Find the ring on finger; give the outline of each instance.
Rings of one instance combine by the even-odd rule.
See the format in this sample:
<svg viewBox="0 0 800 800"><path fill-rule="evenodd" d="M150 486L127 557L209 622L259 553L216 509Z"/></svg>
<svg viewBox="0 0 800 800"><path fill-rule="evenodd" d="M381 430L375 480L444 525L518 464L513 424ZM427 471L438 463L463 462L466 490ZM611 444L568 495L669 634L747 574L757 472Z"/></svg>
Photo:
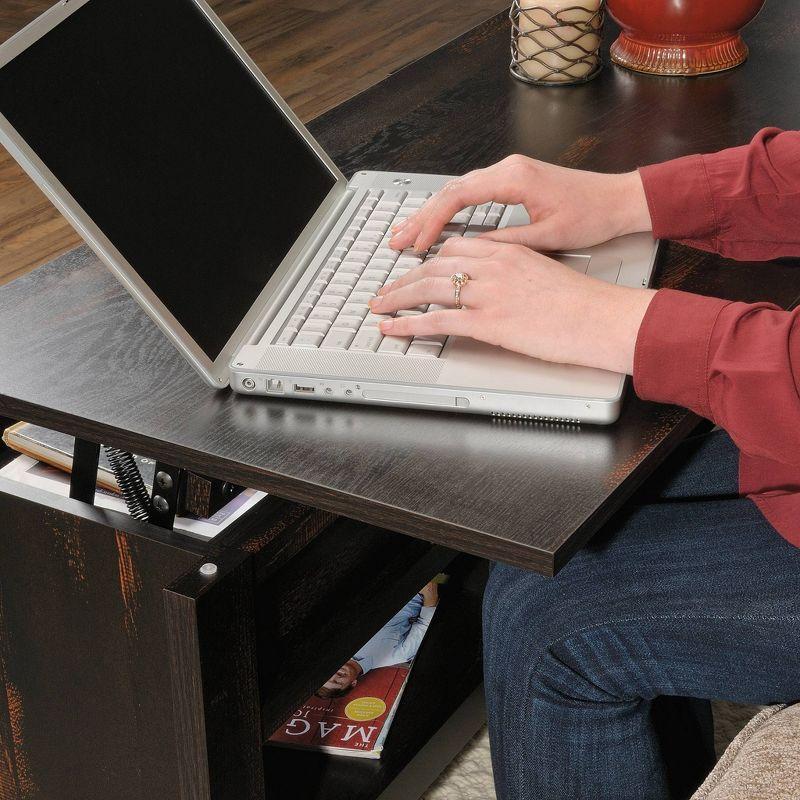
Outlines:
<svg viewBox="0 0 800 800"><path fill-rule="evenodd" d="M461 294L462 289L471 279L467 273L461 272L457 272L451 276L451 283L453 284L455 293L455 305L456 309L462 309Z"/></svg>

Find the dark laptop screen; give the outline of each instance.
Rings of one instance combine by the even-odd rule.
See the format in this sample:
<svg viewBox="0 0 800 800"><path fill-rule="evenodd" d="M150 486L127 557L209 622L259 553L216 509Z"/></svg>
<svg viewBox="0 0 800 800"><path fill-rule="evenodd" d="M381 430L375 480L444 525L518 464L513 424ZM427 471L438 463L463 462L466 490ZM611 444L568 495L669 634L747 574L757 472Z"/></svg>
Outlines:
<svg viewBox="0 0 800 800"><path fill-rule="evenodd" d="M191 0L91 0L0 71L0 110L212 360L216 358L275 270L336 181Z"/></svg>

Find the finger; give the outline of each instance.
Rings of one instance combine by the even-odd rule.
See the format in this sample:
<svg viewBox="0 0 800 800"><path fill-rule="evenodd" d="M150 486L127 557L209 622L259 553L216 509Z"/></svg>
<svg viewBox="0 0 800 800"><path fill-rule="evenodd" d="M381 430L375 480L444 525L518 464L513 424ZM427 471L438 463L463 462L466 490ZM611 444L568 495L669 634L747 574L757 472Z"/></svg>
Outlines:
<svg viewBox="0 0 800 800"><path fill-rule="evenodd" d="M491 256L500 249L500 245L492 243L478 237L463 238L459 236L455 236L448 239L442 246L438 253L441 256L462 256L470 258L479 258Z"/></svg>
<svg viewBox="0 0 800 800"><path fill-rule="evenodd" d="M494 167L481 170L477 170L450 181L429 199L423 207L414 215L408 218L403 226L398 229L395 235L390 241L390 246L400 250L413 245L416 250L421 251L429 248L437 239L442 230L458 212L472 205L478 205L492 200Z"/></svg>
<svg viewBox="0 0 800 800"><path fill-rule="evenodd" d="M464 272L472 278L478 278L482 270L480 259L459 257L447 257L439 255L426 261L423 265L411 269L402 277L382 287L378 292L378 296L382 296L427 277L444 277L450 279L456 272Z"/></svg>
<svg viewBox="0 0 800 800"><path fill-rule="evenodd" d="M466 309L461 310L445 309L412 316L403 316L384 321L380 325L381 332L386 335L397 336L453 335L462 336L470 336L475 324L474 315Z"/></svg>
<svg viewBox="0 0 800 800"><path fill-rule="evenodd" d="M479 238L484 241L503 243L520 244L530 248L546 248L554 239L552 230L546 222L538 222L523 226L514 226L480 234Z"/></svg>
<svg viewBox="0 0 800 800"><path fill-rule="evenodd" d="M374 314L386 314L432 304L453 307L455 303L455 288L449 277L427 277L384 295L373 298L370 302L370 307ZM474 281L469 281L461 290L461 301L464 306L472 307L477 298Z"/></svg>

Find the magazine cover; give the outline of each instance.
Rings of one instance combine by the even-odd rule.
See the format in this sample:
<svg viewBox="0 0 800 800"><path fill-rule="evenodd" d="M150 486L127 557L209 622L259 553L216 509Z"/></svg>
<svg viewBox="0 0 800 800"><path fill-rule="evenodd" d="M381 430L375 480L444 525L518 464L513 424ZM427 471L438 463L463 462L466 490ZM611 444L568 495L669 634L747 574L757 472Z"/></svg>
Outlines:
<svg viewBox="0 0 800 800"><path fill-rule="evenodd" d="M379 758L417 653L438 605L438 582L430 582L390 620L270 737L269 741L274 745L314 750L356 757Z"/></svg>

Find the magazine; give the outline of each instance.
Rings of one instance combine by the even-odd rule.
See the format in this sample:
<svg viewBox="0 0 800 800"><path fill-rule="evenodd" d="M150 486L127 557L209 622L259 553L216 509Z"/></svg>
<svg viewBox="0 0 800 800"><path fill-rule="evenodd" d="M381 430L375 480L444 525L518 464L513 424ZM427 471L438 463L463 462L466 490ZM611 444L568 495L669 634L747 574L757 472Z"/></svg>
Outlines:
<svg viewBox="0 0 800 800"><path fill-rule="evenodd" d="M237 519L268 495L262 492L250 489L246 489L208 519L191 515L176 516L173 529L204 539L210 539L218 535ZM0 470L0 476L34 487L55 493L64 497L69 497L70 476L61 470L21 454ZM95 506L128 513L125 502L120 495L98 487L95 497Z"/></svg>
<svg viewBox="0 0 800 800"><path fill-rule="evenodd" d="M413 663L438 605L438 579L428 584L390 620L270 737L269 742L274 745L312 750L354 757L380 759L385 742L408 680Z"/></svg>

